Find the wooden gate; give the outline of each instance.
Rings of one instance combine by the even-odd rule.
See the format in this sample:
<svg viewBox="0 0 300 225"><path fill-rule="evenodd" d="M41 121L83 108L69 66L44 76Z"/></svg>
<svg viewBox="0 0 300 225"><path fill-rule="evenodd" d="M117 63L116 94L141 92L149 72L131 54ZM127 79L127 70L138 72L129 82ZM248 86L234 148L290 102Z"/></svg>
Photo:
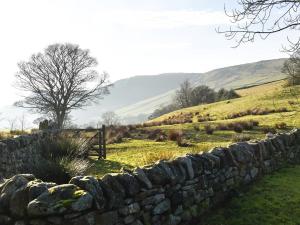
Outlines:
<svg viewBox="0 0 300 225"><path fill-rule="evenodd" d="M88 137L84 143L88 144L92 142L96 139L97 139L98 149L97 147L98 156L98 160L102 159L106 159L106 129L105 125L102 125L102 127L97 129L64 129L61 131L74 132L79 132L77 133L84 132L96 132L95 135L89 138Z"/></svg>

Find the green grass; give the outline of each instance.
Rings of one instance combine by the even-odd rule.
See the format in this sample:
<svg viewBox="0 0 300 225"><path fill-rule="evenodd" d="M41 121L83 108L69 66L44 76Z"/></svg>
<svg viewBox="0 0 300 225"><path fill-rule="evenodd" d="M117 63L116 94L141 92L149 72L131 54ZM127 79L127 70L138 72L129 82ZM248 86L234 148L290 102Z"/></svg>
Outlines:
<svg viewBox="0 0 300 225"><path fill-rule="evenodd" d="M131 169L135 167L139 167L148 164L149 160L149 155L157 156L166 154L166 152L170 152L172 154L167 154L173 157L179 156L188 153L198 153L202 151L206 151L210 149L215 146L227 146L230 142L221 138L217 142L215 137L209 141L204 141L196 143L191 143L194 145L190 147L178 147L176 143L171 141L163 142L157 142L149 140L126 140L122 143L108 145L107 152L107 160L95 160L98 158L95 156L91 156L91 159L94 164L94 166L86 173L101 176L107 173L112 173L119 172L122 167L124 168ZM215 140L212 142L210 141Z"/></svg>
<svg viewBox="0 0 300 225"><path fill-rule="evenodd" d="M209 215L205 215L205 219L200 225L251 225L255 224L260 225L296 225L300 224L300 166L296 166L281 170L271 175L265 177L250 187L250 189L241 196L233 198L233 199L226 203L226 206L214 211Z"/></svg>
<svg viewBox="0 0 300 225"><path fill-rule="evenodd" d="M281 82L277 82L246 89L239 90L238 93L243 97L239 98L230 100L229 103L225 101L202 105L186 108L169 113L162 116L151 121L161 121L168 118L168 117L182 113L194 113L198 112L203 115L210 114L210 116L216 119L215 123L216 122L223 122L225 117L230 114L254 108L262 108L277 109L282 107L286 107L290 112L284 113L276 113L267 115L259 116L250 116L238 118L230 121L245 119L256 119L262 122L262 125L273 125L278 120L286 122L290 126L300 126L300 112L299 102L297 106L291 106L288 101L298 101L291 93L289 88L283 88L284 83L282 80ZM297 86L291 89L297 92L299 98L300 92L300 86ZM193 120L196 121L196 115Z"/></svg>

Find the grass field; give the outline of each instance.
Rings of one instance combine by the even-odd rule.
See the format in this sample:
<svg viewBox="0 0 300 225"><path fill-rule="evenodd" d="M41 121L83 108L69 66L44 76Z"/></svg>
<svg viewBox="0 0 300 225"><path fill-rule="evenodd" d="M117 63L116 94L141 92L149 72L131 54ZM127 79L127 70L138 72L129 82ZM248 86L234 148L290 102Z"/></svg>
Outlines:
<svg viewBox="0 0 300 225"><path fill-rule="evenodd" d="M250 187L248 191L244 192L241 196L233 198L233 199L226 203L226 206L214 211L210 215L206 215L206 219L198 225L251 225L255 224L260 225L296 225L300 224L300 176L300 166L283 169L271 175L265 177Z"/></svg>
<svg viewBox="0 0 300 225"><path fill-rule="evenodd" d="M259 121L259 126L250 131L242 131L252 139L260 139L265 137L264 127L274 127L276 123L283 122L288 126L283 130L276 130L281 131L290 129L293 127L300 127L300 108L296 98L291 93L290 88L283 88L284 81L279 81L249 88L237 91L243 97L236 99L193 107L183 109L163 116L153 121L161 121L175 114L188 113L210 114L216 120L207 122L197 122L196 115L192 123L159 126L143 128L149 130L160 129L166 133L172 130L181 130L184 134L184 139L192 146L188 147L180 147L173 141L156 142L152 140L142 139L126 139L121 143L107 145L107 160L96 160L97 157L91 156L91 161L95 164L87 173L101 176L107 173L119 172L122 167L130 169L152 163L160 159L170 159L188 153L196 153L209 150L213 147L220 146L225 146L233 142L233 136L237 134L231 130L217 130L211 136L205 133L204 126L208 124L215 126L219 123L227 123L231 122L255 120ZM249 115L234 119L225 119L226 116L232 113L238 112L253 108L263 108L276 109L282 107L286 107L289 112L277 113L273 113L265 115ZM299 86L291 90L299 93ZM199 126L199 130L194 128Z"/></svg>

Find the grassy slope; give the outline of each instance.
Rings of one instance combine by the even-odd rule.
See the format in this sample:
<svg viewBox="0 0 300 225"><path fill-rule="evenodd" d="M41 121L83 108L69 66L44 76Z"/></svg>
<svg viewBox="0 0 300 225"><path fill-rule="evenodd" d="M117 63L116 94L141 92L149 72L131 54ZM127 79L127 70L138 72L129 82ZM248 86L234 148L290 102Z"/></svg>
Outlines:
<svg viewBox="0 0 300 225"><path fill-rule="evenodd" d="M238 93L243 97L235 99L228 101L230 102L225 101L209 104L192 107L179 110L162 116L153 120L154 121L160 121L166 119L170 116L182 113L186 113L193 112L191 113L199 112L204 115L208 113L213 117L217 119L214 123L220 122L224 122L224 117L229 114L242 111L253 108L269 108L271 109L283 107L289 108L290 112L282 113L278 113L266 115L252 116L247 116L239 118L232 120L225 120L229 122L237 120L243 120L256 119L260 121L262 125L274 125L274 121L281 121L285 122L290 126L300 126L299 111L299 107L292 106L287 102L292 101L296 101L296 99L290 92L290 88L283 88L284 81L279 81L281 82L276 82L245 89L239 90ZM299 93L300 86L296 86L293 90L295 90Z"/></svg>
<svg viewBox="0 0 300 225"><path fill-rule="evenodd" d="M235 197L224 207L217 210L206 216L206 220L201 223L201 225L251 225L255 224L272 225L293 225L300 224L300 179L295 179L300 177L300 166L283 169L271 175L265 177L250 187L250 190L246 192L243 196Z"/></svg>
<svg viewBox="0 0 300 225"><path fill-rule="evenodd" d="M267 60L222 68L210 71L199 75L198 79L190 81L195 85L201 85L205 84L213 88L217 88L218 89L222 87L227 89L234 88L238 88L250 85L261 84L273 81L282 79L287 76L281 73L281 69L285 59L274 59L272 60ZM161 105L165 105L169 103L173 96L176 89L174 89L159 95L153 96L123 107L115 111L122 117L132 116L136 116L140 114L147 114L151 113ZM168 82L161 80L160 85L167 85ZM141 88L148 87L147 84Z"/></svg>
<svg viewBox="0 0 300 225"><path fill-rule="evenodd" d="M93 157L94 166L90 169L89 173L101 176L110 172L118 172L122 167L131 168L138 166L142 166L162 158L167 159L190 152L194 153L202 151L206 151L216 146L225 146L232 142L232 138L235 133L232 131L217 131L212 135L208 135L204 132L203 127L207 122L195 122L191 124L170 125L147 128L150 129L160 129L165 130L167 134L169 130L183 130L186 138L194 146L185 148L179 147L173 142L157 142L149 140L126 140L124 143L108 145L108 149L107 160L103 161L96 161ZM221 122L227 122L254 119L260 121L260 126L250 131L244 131L243 133L248 134L253 139L263 138L265 135L262 130L264 126L274 126L274 124L282 121L287 123L290 128L294 126L300 127L300 117L299 112L294 111L295 109L288 104L288 101L295 100L295 98L289 94L283 92L282 86L283 82L277 82L268 84L241 90L239 92L242 98L231 100L229 104L226 101L183 109L172 113L173 114L184 112L199 112L203 114L209 113L218 119L210 122L212 125ZM230 113L235 112L242 111L249 108L257 107L264 108L262 107L274 108L283 106L288 108L291 112L283 113L275 113L267 115L257 116L247 116L231 120L224 120L224 116ZM168 117L170 114L167 114L155 120L162 120ZM193 126L199 126L201 131L195 131Z"/></svg>

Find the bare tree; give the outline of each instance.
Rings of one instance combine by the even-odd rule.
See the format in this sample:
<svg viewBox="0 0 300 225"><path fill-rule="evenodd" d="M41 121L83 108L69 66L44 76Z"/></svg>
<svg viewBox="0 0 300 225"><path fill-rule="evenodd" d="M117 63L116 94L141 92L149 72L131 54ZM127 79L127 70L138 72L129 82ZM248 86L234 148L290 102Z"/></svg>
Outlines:
<svg viewBox="0 0 300 225"><path fill-rule="evenodd" d="M23 133L26 128L26 125L27 121L25 115L26 114L21 114L23 115L19 118L20 128L21 126L21 130Z"/></svg>
<svg viewBox="0 0 300 225"><path fill-rule="evenodd" d="M18 120L15 118L10 118L6 121L9 123L9 127L10 131L14 131L16 122Z"/></svg>
<svg viewBox="0 0 300 225"><path fill-rule="evenodd" d="M236 42L236 47L243 43L255 41L257 37L264 39L273 34L289 30L293 30L299 33L300 25L300 0L237 0L238 6L237 8L230 10L225 9L226 14L234 25L225 30L220 30L220 27L217 31L224 34L226 38L230 40L234 39ZM290 46L284 49L288 51L293 52L300 48L300 38L292 41L288 35L287 37Z"/></svg>
<svg viewBox="0 0 300 225"><path fill-rule="evenodd" d="M109 111L102 114L102 120L101 122L105 125L107 126L118 125L120 124L120 119L116 113L112 111Z"/></svg>
<svg viewBox="0 0 300 225"><path fill-rule="evenodd" d="M107 72L99 75L95 69L97 65L96 59L90 56L89 50L80 49L78 45L68 44L55 44L47 47L44 52L33 55L28 62L19 62L19 70L16 75L18 88L28 93L23 100L16 103L17 106L28 108L43 114L53 116L58 128L62 128L67 115L74 109L81 108L91 103L100 99L105 95L109 93L108 89L109 85Z"/></svg>
<svg viewBox="0 0 300 225"><path fill-rule="evenodd" d="M284 66L283 64L282 72L288 75L288 85L292 86L300 84L300 48L298 51L291 55L289 59L285 61Z"/></svg>
<svg viewBox="0 0 300 225"><path fill-rule="evenodd" d="M175 104L179 107L181 108L185 108L191 106L192 104L191 100L192 96L192 93L193 89L189 80L185 80L180 86L180 88L176 91L174 99Z"/></svg>

